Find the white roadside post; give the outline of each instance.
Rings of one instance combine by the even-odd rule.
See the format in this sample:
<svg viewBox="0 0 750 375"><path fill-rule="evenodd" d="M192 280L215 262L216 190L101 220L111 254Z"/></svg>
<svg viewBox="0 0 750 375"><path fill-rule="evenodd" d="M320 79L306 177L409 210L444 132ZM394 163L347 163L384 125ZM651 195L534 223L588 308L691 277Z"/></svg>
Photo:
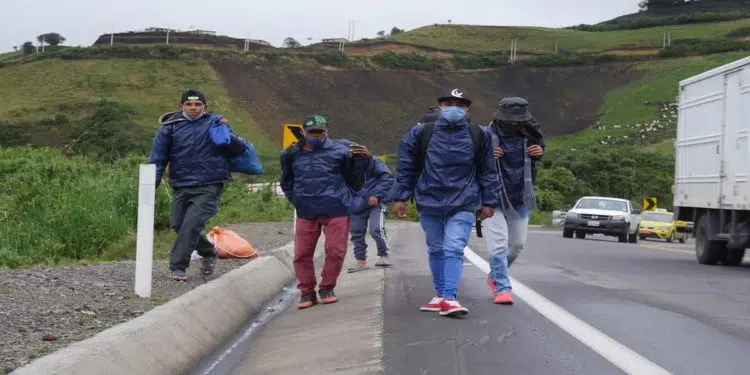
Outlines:
<svg viewBox="0 0 750 375"><path fill-rule="evenodd" d="M135 294L143 298L151 298L152 280L153 248L154 230L155 200L155 185L156 169L154 164L140 164L137 230L135 284Z"/></svg>

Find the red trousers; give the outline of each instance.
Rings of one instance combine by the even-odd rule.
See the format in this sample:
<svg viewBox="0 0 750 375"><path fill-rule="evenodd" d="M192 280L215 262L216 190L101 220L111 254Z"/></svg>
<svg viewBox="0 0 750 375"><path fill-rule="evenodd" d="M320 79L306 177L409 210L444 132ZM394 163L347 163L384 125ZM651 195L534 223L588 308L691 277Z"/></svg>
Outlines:
<svg viewBox="0 0 750 375"><path fill-rule="evenodd" d="M325 261L321 276L322 278L319 289L327 289L335 287L346 256L350 226L350 216L341 216L330 218L322 218L311 220L297 218L294 239L295 243L294 268L298 283L298 287L303 295L315 293L315 287L317 283L313 258L317 242L322 232L325 237L324 247L325 251Z"/></svg>

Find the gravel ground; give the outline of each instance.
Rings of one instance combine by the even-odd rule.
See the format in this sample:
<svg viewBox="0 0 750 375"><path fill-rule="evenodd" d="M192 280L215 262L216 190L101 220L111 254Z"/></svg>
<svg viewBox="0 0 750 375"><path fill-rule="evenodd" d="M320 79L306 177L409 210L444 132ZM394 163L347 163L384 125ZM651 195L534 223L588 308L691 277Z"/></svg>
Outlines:
<svg viewBox="0 0 750 375"><path fill-rule="evenodd" d="M11 270L0 270L0 355L0 374L7 373L39 357L57 350L75 342L86 339L112 326L127 321L204 283L199 273L199 261L193 261L188 271L188 281L184 283L170 281L167 261L161 260L155 262L153 270L153 290L151 299L141 299L134 295L133 288L135 269L134 261L76 267ZM265 223L236 225L231 228L250 241L259 252L271 250L292 241L292 222L286 223ZM245 264L245 260L219 260L209 281Z"/></svg>

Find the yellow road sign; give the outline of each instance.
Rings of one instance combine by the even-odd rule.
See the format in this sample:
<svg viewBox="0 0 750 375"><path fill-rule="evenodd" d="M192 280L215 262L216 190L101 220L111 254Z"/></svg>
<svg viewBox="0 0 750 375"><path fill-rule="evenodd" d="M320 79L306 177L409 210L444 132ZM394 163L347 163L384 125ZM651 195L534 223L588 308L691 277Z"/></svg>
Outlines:
<svg viewBox="0 0 750 375"><path fill-rule="evenodd" d="M304 136L302 132L303 128L301 124L284 124L282 131L282 148L285 148L298 141Z"/></svg>
<svg viewBox="0 0 750 375"><path fill-rule="evenodd" d="M655 197L651 197L643 199L642 204L642 210L645 211L652 211L656 209L657 207L657 198Z"/></svg>

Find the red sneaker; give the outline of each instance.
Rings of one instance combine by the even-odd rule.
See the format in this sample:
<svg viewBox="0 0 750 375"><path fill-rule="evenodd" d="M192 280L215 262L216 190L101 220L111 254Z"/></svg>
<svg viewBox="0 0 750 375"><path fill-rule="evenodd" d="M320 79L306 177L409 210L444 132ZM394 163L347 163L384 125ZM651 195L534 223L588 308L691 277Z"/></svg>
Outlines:
<svg viewBox="0 0 750 375"><path fill-rule="evenodd" d="M440 310L439 315L444 316L449 316L453 317L462 316L468 314L468 309L462 306L458 301L454 300L443 300L440 304Z"/></svg>
<svg viewBox="0 0 750 375"><path fill-rule="evenodd" d="M438 296L431 298L431 301L424 305L420 307L420 310L423 311L433 312L437 312L441 311L441 302L443 301L443 297L439 296Z"/></svg>
<svg viewBox="0 0 750 375"><path fill-rule="evenodd" d="M495 293L493 302L496 304L511 305L513 304L513 301L511 293L507 292L497 292L499 293Z"/></svg>
<svg viewBox="0 0 750 375"><path fill-rule="evenodd" d="M488 276L486 280L487 285L488 285L491 290L491 293L494 295L496 292L496 285L492 279Z"/></svg>

